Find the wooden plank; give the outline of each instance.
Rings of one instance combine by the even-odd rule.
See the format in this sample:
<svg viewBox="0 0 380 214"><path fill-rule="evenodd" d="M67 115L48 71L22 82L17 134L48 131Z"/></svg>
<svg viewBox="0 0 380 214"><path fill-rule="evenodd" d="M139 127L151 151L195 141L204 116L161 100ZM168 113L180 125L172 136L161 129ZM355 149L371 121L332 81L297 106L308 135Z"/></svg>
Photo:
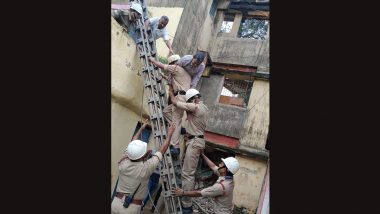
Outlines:
<svg viewBox="0 0 380 214"><path fill-rule="evenodd" d="M248 14L250 16L252 16L257 17L255 16L261 17L267 19L269 19L269 11L249 11Z"/></svg>

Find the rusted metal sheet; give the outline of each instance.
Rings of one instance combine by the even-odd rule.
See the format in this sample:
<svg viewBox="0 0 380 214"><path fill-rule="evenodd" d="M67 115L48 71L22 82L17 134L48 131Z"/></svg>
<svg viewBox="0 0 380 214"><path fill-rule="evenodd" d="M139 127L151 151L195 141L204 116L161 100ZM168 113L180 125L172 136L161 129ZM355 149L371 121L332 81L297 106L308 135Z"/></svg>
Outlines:
<svg viewBox="0 0 380 214"><path fill-rule="evenodd" d="M227 104L229 105L233 105L237 106L244 107L244 99L242 98L232 97L228 96L220 95L219 103Z"/></svg>
<svg viewBox="0 0 380 214"><path fill-rule="evenodd" d="M206 131L204 134L205 140L210 142L213 143L222 145L226 146L230 148L236 149L239 145L239 139L226 136L221 135Z"/></svg>
<svg viewBox="0 0 380 214"><path fill-rule="evenodd" d="M255 18L258 18L269 19L269 11L250 11L249 10L248 15L255 16Z"/></svg>
<svg viewBox="0 0 380 214"><path fill-rule="evenodd" d="M212 66L212 72L223 74L228 78L234 79L245 80L251 80L253 76L254 77L264 79L269 79L270 74L268 73L270 72L262 72L257 70L257 67L252 66L236 65L229 64L217 63L214 62Z"/></svg>

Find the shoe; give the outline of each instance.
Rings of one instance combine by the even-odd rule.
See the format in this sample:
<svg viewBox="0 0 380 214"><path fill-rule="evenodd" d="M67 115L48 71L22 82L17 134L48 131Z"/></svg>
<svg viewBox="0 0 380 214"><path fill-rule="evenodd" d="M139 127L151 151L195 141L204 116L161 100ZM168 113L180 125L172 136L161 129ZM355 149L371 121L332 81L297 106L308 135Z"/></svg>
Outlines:
<svg viewBox="0 0 380 214"><path fill-rule="evenodd" d="M173 156L176 158L176 156L177 158L180 152L180 149L178 148L173 147L175 146L170 146L170 152L172 155Z"/></svg>
<svg viewBox="0 0 380 214"><path fill-rule="evenodd" d="M186 207L188 208L182 207L182 213L185 214L192 214L193 212L193 211L192 207Z"/></svg>

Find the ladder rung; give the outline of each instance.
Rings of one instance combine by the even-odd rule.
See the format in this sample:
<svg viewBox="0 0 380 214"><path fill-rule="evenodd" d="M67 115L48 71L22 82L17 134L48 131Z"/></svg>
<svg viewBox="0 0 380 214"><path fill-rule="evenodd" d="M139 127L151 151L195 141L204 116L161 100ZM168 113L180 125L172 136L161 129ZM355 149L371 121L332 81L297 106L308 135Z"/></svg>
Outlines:
<svg viewBox="0 0 380 214"><path fill-rule="evenodd" d="M153 85L149 82L145 82L144 85L146 87Z"/></svg>
<svg viewBox="0 0 380 214"><path fill-rule="evenodd" d="M172 194L170 190L169 191L165 191L164 194L165 198L166 197L172 196Z"/></svg>
<svg viewBox="0 0 380 214"><path fill-rule="evenodd" d="M156 98L154 97L152 97L148 99L148 103L151 103L156 101Z"/></svg>
<svg viewBox="0 0 380 214"><path fill-rule="evenodd" d="M166 92L165 90L160 90L159 93L160 96L165 96Z"/></svg>
<svg viewBox="0 0 380 214"><path fill-rule="evenodd" d="M137 38L136 44L143 44L144 40L140 38L138 40Z"/></svg>
<svg viewBox="0 0 380 214"><path fill-rule="evenodd" d="M140 53L140 58L142 58L146 56L148 57L152 55L153 57L153 55L145 52L141 52L143 53Z"/></svg>

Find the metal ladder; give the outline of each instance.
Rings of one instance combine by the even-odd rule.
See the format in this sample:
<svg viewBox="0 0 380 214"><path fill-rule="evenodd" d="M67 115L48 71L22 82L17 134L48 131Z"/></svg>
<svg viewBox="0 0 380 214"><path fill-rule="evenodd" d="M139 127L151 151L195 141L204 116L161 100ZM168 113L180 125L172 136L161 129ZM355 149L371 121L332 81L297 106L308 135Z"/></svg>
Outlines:
<svg viewBox="0 0 380 214"><path fill-rule="evenodd" d="M156 142L160 147L167 136L166 122L164 118L163 111L164 107L167 106L167 97L164 84L163 83L161 75L159 75L159 68L155 67L148 59L149 56L156 57L157 52L155 42L151 30L145 33L144 21L144 17L147 17L147 8L145 2L142 0L133 1L139 3L140 3L143 9L143 15L140 20L136 20L135 24L137 36L137 40L136 42L140 58L143 68L140 74L142 75L144 84L145 96L148 102L150 119L151 121L152 132ZM177 213L182 214L182 209L179 197L174 197L171 192L172 188L180 186L181 170L180 161L173 159L169 148L163 155L163 159L160 165L160 170L162 185L162 192L161 194L164 198L166 213L171 214Z"/></svg>

